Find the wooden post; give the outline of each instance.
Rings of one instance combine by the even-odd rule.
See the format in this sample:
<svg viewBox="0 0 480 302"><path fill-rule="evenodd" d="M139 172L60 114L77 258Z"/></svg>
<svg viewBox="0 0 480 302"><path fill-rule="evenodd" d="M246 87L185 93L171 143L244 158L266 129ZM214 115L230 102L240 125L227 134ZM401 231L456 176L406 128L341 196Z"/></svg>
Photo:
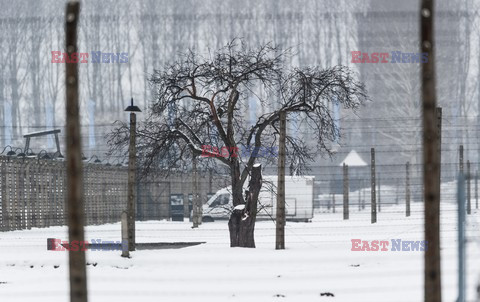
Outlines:
<svg viewBox="0 0 480 302"><path fill-rule="evenodd" d="M441 156L442 130L442 108L440 107L436 107L436 112L435 110L437 122L437 153L439 166L438 169L438 176L437 191L439 195L439 201L440 203L441 182L441 165L442 159L441 161Z"/></svg>
<svg viewBox="0 0 480 302"><path fill-rule="evenodd" d="M86 190L87 195L85 199L86 205L86 207L85 205L87 215L86 220L87 225L93 225L93 216L94 212L93 208L94 194L93 196L94 191L93 187L94 179L93 177L94 173L93 164L91 164L87 163L86 166L84 180L88 183L84 186Z"/></svg>
<svg viewBox="0 0 480 302"><path fill-rule="evenodd" d="M128 215L126 211L123 211L121 215L121 234L122 242L121 244L122 248L122 252L121 256L129 258L128 238Z"/></svg>
<svg viewBox="0 0 480 302"><path fill-rule="evenodd" d="M466 176L467 186L467 214L471 214L471 187L470 166L470 162L471 161L467 160L467 172Z"/></svg>
<svg viewBox="0 0 480 302"><path fill-rule="evenodd" d="M457 184L457 191L458 213L458 227L457 225L458 233L458 272L458 296L456 302L465 302L465 242L466 244L465 235L465 179L464 175L460 173L458 177Z"/></svg>
<svg viewBox="0 0 480 302"><path fill-rule="evenodd" d="M100 164L98 165L97 166L95 176L96 180L95 185L96 183L95 198L95 214L96 212L95 221L96 225L100 225L101 223L101 209L103 204L102 193L101 195L102 187L102 172L103 168L101 164Z"/></svg>
<svg viewBox="0 0 480 302"><path fill-rule="evenodd" d="M192 196L193 212L192 214L193 228L195 228L199 226L201 222L201 214L199 213L201 209L198 203L199 202L198 193L198 188L197 167L197 159L195 155L193 155L192 164L192 177L193 189Z"/></svg>
<svg viewBox="0 0 480 302"><path fill-rule="evenodd" d="M371 223L376 223L377 221L376 196L376 190L375 185L376 187L375 178L375 152L374 148L371 148Z"/></svg>
<svg viewBox="0 0 480 302"><path fill-rule="evenodd" d="M129 238L128 243L129 247L129 251L135 251L135 221L136 217L135 202L135 186L136 152L136 148L135 144L136 138L136 115L133 111L130 114L130 134L129 151L128 174L128 200L127 204L128 222L128 236Z"/></svg>
<svg viewBox="0 0 480 302"><path fill-rule="evenodd" d="M11 230L15 230L15 224L14 220L15 216L14 203L15 198L14 197L14 192L13 188L14 178L13 165L12 161L8 158L7 167L7 193L6 198L8 201L8 209L9 219L8 217L9 225L9 229Z"/></svg>
<svg viewBox="0 0 480 302"><path fill-rule="evenodd" d="M476 205L476 209L478 209L478 170L476 170L475 177L475 195Z"/></svg>
<svg viewBox="0 0 480 302"><path fill-rule="evenodd" d="M50 163L50 160L45 160L44 167L44 173L45 183L44 181L45 195L44 204L45 214L46 226L49 227L51 226L52 206L51 199L49 198L51 193L53 190L51 186L52 184L52 167Z"/></svg>
<svg viewBox="0 0 480 302"><path fill-rule="evenodd" d="M10 158L8 158L7 161L7 191L6 198L8 201L8 212L9 230L15 230L14 219L15 212L14 209L14 192L13 187L14 179L13 166L12 162Z"/></svg>
<svg viewBox="0 0 480 302"><path fill-rule="evenodd" d="M27 174L28 162L27 164L23 158L20 167L21 171L20 175L20 191L21 189L20 196L20 211L21 209L20 217L21 221L20 221L22 230L27 228L26 220L27 216L26 217L27 205L27 191L28 187L26 186L27 178ZM55 195L55 193L52 194Z"/></svg>
<svg viewBox="0 0 480 302"><path fill-rule="evenodd" d="M441 284L440 239L439 227L440 221L440 195L439 188L440 164L438 138L438 113L436 117L436 98L434 43L433 21L434 11L434 0L422 0L420 12L421 18L421 52L426 54L428 58L427 62L421 64L422 76L421 94L422 100L423 126L423 161L424 203L425 239L428 243L428 247L424 254L425 269L424 274L424 302L441 302Z"/></svg>
<svg viewBox="0 0 480 302"><path fill-rule="evenodd" d="M405 195L406 205L406 217L409 217L410 215L410 164L408 161L406 164L406 182L405 191L406 197Z"/></svg>
<svg viewBox="0 0 480 302"><path fill-rule="evenodd" d="M212 193L212 183L213 179L212 174L212 170L210 167L209 172L209 189L208 193Z"/></svg>
<svg viewBox="0 0 480 302"><path fill-rule="evenodd" d="M360 188L359 187L358 194L358 210L361 211L361 193L362 189Z"/></svg>
<svg viewBox="0 0 480 302"><path fill-rule="evenodd" d="M82 165L81 154L81 140L79 116L78 91L79 87L78 82L78 68L77 63L65 63L66 71L65 75L66 87L66 146L67 190L69 238L69 242L75 241L80 242L84 242L84 221ZM70 296L70 302L87 302L87 284L85 252L80 249L76 251L69 251ZM77 25L79 16L80 4L75 1L67 3L66 12L66 22L65 26L66 42L66 48L67 54L71 57L73 53L77 53Z"/></svg>
<svg viewBox="0 0 480 302"><path fill-rule="evenodd" d="M363 191L362 200L362 209L365 209L365 205L366 201L365 202L366 196L366 192L367 184L366 186L366 181L365 179L362 181L364 189L361 191Z"/></svg>
<svg viewBox="0 0 480 302"><path fill-rule="evenodd" d="M28 190L27 185L26 187L28 164L23 159L20 165L20 179L19 183L20 187L20 219L21 229L26 229L27 225L26 223L27 197L28 199L26 191ZM56 194L54 191L53 195L55 196Z"/></svg>
<svg viewBox="0 0 480 302"><path fill-rule="evenodd" d="M32 214L31 213L32 218L31 219L32 227L37 227L38 225L38 208L39 202L38 198L34 198L38 194L39 188L39 180L38 182L39 174L39 163L36 159L33 163L32 172L32 184L31 188L32 192L31 200ZM68 209L68 203L66 195L65 196L64 200L65 206L65 208ZM68 217L65 217L66 224L68 225ZM65 185L65 189L66 191L66 187ZM66 163L65 166L66 168ZM66 178L66 173L65 176Z"/></svg>
<svg viewBox="0 0 480 302"><path fill-rule="evenodd" d="M0 157L0 165L1 163L0 170L1 189L2 203L2 231L8 231L10 230L9 219L9 203L7 197L6 199L7 193L7 163L5 157L1 156L3 157Z"/></svg>
<svg viewBox="0 0 480 302"><path fill-rule="evenodd" d="M105 166L104 169L103 176L104 174L103 192L105 199L103 203L103 215L102 220L103 218L104 223L110 223L110 215L109 217L110 211L110 189L109 185L110 179L109 174L110 176L110 171L111 167L110 167Z"/></svg>
<svg viewBox="0 0 480 302"><path fill-rule="evenodd" d="M196 181L196 193L195 198L196 196L197 211L198 221L197 219L198 225L200 225L202 224L203 212L203 205L202 196L201 194L202 190L201 181L199 181L199 173L197 169L196 170L196 175L195 173Z"/></svg>
<svg viewBox="0 0 480 302"><path fill-rule="evenodd" d="M378 206L378 212L381 212L381 192L380 177L380 173L378 173L377 185L378 189L378 198L377 202Z"/></svg>
<svg viewBox="0 0 480 302"><path fill-rule="evenodd" d="M333 193L332 198L333 199L332 202L332 208L334 214L335 212L335 204L336 206L335 197L335 193Z"/></svg>
<svg viewBox="0 0 480 302"><path fill-rule="evenodd" d="M59 213L60 212L58 206L58 181L57 181L59 173L58 172L58 166L59 162L54 162L50 163L52 164L51 174L52 172L52 187L53 187L51 200L54 204L51 204L52 210L52 225L59 225L58 221Z"/></svg>
<svg viewBox="0 0 480 302"><path fill-rule="evenodd" d="M276 217L276 240L275 249L285 249L285 151L286 129L286 112L282 111L280 113L280 135L279 142L278 165L278 175L277 194Z"/></svg>
<svg viewBox="0 0 480 302"><path fill-rule="evenodd" d="M46 227L46 213L45 215L46 209L45 201L46 191L45 193L46 188L45 169L45 160L39 160L38 163L39 168L38 173L37 182L38 180L38 192L40 192L39 196L37 197L39 202L38 207L38 222L39 226L43 228Z"/></svg>
<svg viewBox="0 0 480 302"><path fill-rule="evenodd" d="M100 166L99 176L100 174L99 184L101 188L101 194L96 193L100 196L99 205L99 214L100 212L99 223L102 224L106 224L107 222L106 212L108 205L107 190L107 186L106 179L107 181L106 173L106 169L108 169L104 166Z"/></svg>
<svg viewBox="0 0 480 302"><path fill-rule="evenodd" d="M26 189L26 219L27 229L31 229L32 225L32 221L31 219L32 213L31 202L33 193L32 190L32 183L33 183L30 172L31 162L30 160L26 160L26 179L25 183ZM64 224L59 224L62 225Z"/></svg>
<svg viewBox="0 0 480 302"><path fill-rule="evenodd" d="M344 162L343 167L343 219L348 221L349 217L349 191L348 172L348 167Z"/></svg>
<svg viewBox="0 0 480 302"><path fill-rule="evenodd" d="M12 215L13 229L16 230L20 229L19 224L19 215L20 211L19 206L19 178L18 159L17 161L16 159L12 161L12 193L13 197L12 204Z"/></svg>
<svg viewBox="0 0 480 302"><path fill-rule="evenodd" d="M464 174L464 170L463 153L463 145L460 145L459 148L459 172L462 174Z"/></svg>

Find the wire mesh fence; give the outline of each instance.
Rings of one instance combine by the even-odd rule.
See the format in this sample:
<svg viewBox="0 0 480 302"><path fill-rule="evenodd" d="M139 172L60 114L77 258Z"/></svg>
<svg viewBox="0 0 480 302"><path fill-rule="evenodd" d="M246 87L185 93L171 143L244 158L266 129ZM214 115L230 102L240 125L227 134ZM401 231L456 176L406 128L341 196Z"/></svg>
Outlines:
<svg viewBox="0 0 480 302"><path fill-rule="evenodd" d="M65 218L67 211L65 204L66 181L64 161L32 158L22 158L7 156L0 156L0 230L5 231L62 225L66 224ZM171 172L167 175L160 172L137 178L136 197L136 219L140 221L172 219L172 204L180 205L180 214L187 219L192 215L193 179L191 171ZM84 189L86 225L95 225L115 222L119 221L121 212L126 209L128 172L126 167L89 163L84 163ZM377 162L375 190L378 212L392 205L405 205L407 198L413 203L423 202L423 184L420 164L411 164L408 182L405 163L391 164L384 164ZM333 213L343 211L344 196L343 191L344 174L341 166L322 166L311 166L311 175L315 176L313 187L313 196L307 196L313 203L294 205L299 211L303 207L314 207L318 213ZM355 215L370 215L372 187L370 166L364 167L349 167L348 180L348 203L350 211L355 211ZM209 171L199 171L198 176L198 195L204 204L220 189L230 185L230 175L218 175ZM456 186L455 177L460 168L459 163L450 162L442 164L442 175L441 198L443 202L456 203L455 190ZM467 177L467 196L472 209L478 209L478 173L472 169ZM298 192L294 194L299 198L304 197L312 192ZM479 163L471 162L471 167L476 167ZM404 209L396 208L397 211L405 213Z"/></svg>
<svg viewBox="0 0 480 302"><path fill-rule="evenodd" d="M27 158L18 159L0 155L0 196L1 200L0 213L0 230L5 231L64 225L67 211L65 199L66 195L66 169L64 161ZM85 164L84 169L84 191L86 219L86 224L103 224L118 221L122 210L126 202L125 195L127 180L127 172L125 168L91 164Z"/></svg>

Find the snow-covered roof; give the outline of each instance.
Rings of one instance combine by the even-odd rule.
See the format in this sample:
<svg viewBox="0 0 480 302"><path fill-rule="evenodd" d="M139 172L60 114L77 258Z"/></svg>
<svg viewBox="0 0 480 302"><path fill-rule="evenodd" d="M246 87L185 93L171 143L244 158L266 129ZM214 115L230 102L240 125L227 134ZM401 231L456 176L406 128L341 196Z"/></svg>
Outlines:
<svg viewBox="0 0 480 302"><path fill-rule="evenodd" d="M340 166L343 166L344 162L347 166L367 166L367 164L360 156L355 150L352 150L345 158L340 164Z"/></svg>

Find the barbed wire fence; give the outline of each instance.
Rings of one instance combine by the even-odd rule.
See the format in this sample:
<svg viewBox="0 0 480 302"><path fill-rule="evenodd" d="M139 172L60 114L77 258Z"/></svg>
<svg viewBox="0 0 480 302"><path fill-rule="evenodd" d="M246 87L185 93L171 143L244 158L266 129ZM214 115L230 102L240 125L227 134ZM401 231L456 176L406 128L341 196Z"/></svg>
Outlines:
<svg viewBox="0 0 480 302"><path fill-rule="evenodd" d="M366 238L385 239L400 238L422 240L424 227L423 190L421 164L411 163L410 170L409 188L412 207L410 217L406 217L406 162L384 163L376 161L376 188L378 224L370 224L371 210L370 206L371 196L370 167L349 167L349 221L343 221L343 167L339 165L312 165L311 172L315 175L313 203L316 220L323 223L301 224L287 223L285 231L288 239L286 243L320 250L327 245L335 249L341 249L348 245L344 238L356 238L360 234ZM32 158L13 156L0 156L0 224L2 232L65 225L66 210L65 205L65 163L61 160ZM171 241L199 241L198 234L184 224L171 223L171 201L182 203L185 220L189 219L190 211L189 204L192 196L191 173L186 172L172 172L167 178L159 173L138 180L137 193L137 221L142 221L135 233L140 242ZM107 225L101 228L91 227L119 222L122 211L126 209L127 191L127 168L123 166L108 166L104 164L84 163L85 208L88 238L119 238L118 225ZM441 216L456 217L457 210L456 188L457 184L456 176L460 168L460 161L447 161L442 163ZM470 196L473 215L467 215L467 246L480 246L480 235L473 231L478 224L478 187L478 174L475 169L480 163L474 159L470 161ZM199 194L204 203L216 191L229 185L229 176L201 171L199 177ZM200 239L219 247L228 245L228 232L215 224L204 223ZM268 219L256 226L256 241L258 245L273 245L275 238L275 222ZM457 237L456 221L442 219L441 227L442 240L455 241ZM408 265L409 258L399 257L395 260L399 266L395 271L396 276L412 276L419 272ZM15 242L15 248L45 246L34 234L27 233L20 242ZM358 293L368 293L374 290L402 294L404 290L415 291L414 287L382 289L358 289ZM442 274L456 275L457 268L447 267ZM328 255L327 261L342 261L341 256ZM454 257L450 248L442 257ZM376 147L376 152L383 152L388 146ZM369 163L368 152L362 154L365 162ZM153 290L147 295L161 295L160 291ZM450 152L459 152L458 146L452 146ZM464 170L467 170L467 155L464 159ZM143 282L143 279L132 278L132 282ZM343 276L332 272L331 278ZM160 264L159 260L153 260L152 264ZM396 156L395 152L389 151L392 157ZM52 297L59 293L51 292ZM297 195L307 194L300 191ZM392 272L384 272L385 276Z"/></svg>
<svg viewBox="0 0 480 302"><path fill-rule="evenodd" d="M66 216L65 199L65 164L63 160L43 159L13 156L0 156L0 230L5 231L64 225ZM88 163L84 165L86 225L97 225L119 221L121 212L126 207L127 191L127 168L119 165ZM171 172L167 177L160 173L138 179L136 216L138 221L171 219L171 202L183 205L183 214L187 219L190 215L193 189L190 171ZM342 212L344 175L342 166L323 166L311 166L311 170L315 176L313 200L313 206L318 213ZM379 216L383 207L394 205L405 205L407 194L406 163L384 164L376 162L376 197ZM370 166L357 167L351 166L348 175L348 197L349 209L359 215L369 215L371 197ZM230 185L229 175L217 175L208 171L200 171L198 194L204 204L218 190ZM456 180L454 176L461 169L458 162L443 162L442 167L442 202L456 204ZM423 184L421 174L421 164L410 164L410 170L408 184L409 197L412 203L423 202ZM471 209L478 209L478 171L472 168L467 178ZM479 163L475 161L468 161L471 167L477 167ZM463 163L466 171L467 158Z"/></svg>

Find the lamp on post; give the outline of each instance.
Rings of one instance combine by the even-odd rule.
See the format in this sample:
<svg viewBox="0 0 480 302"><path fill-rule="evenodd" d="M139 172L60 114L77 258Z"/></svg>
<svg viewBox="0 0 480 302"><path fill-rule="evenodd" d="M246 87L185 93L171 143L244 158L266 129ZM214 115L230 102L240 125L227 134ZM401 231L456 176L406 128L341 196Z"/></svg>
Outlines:
<svg viewBox="0 0 480 302"><path fill-rule="evenodd" d="M8 147L11 150L6 153L7 156L11 156L16 155L16 153L10 145L7 145L0 154L3 154Z"/></svg>
<svg viewBox="0 0 480 302"><path fill-rule="evenodd" d="M136 139L136 116L135 112L141 112L140 108L135 106L132 97L131 101L131 105L126 108L125 111L130 113L130 135L129 150L128 173L128 190L127 213L128 243L128 251L135 251L135 188L136 156L136 147L135 143Z"/></svg>
<svg viewBox="0 0 480 302"><path fill-rule="evenodd" d="M99 156L93 155L92 155L90 159L88 159L87 163L90 163L95 157L95 160L93 162L97 164L101 163L101 160L97 157Z"/></svg>
<svg viewBox="0 0 480 302"><path fill-rule="evenodd" d="M51 159L51 158L47 151L46 150L42 150L37 154L37 158L40 159Z"/></svg>

